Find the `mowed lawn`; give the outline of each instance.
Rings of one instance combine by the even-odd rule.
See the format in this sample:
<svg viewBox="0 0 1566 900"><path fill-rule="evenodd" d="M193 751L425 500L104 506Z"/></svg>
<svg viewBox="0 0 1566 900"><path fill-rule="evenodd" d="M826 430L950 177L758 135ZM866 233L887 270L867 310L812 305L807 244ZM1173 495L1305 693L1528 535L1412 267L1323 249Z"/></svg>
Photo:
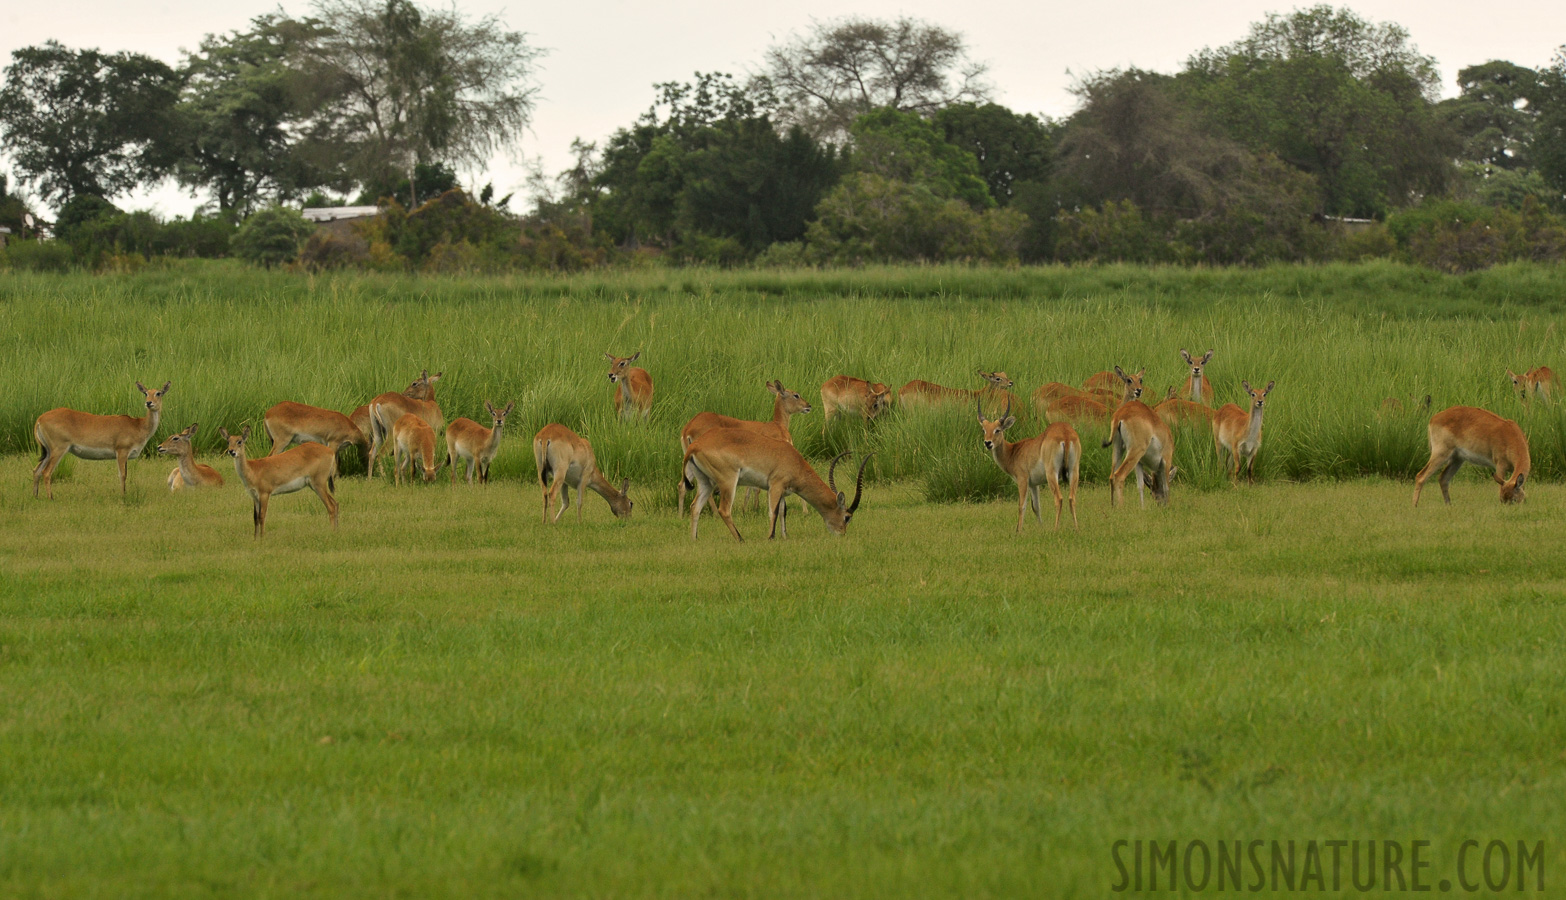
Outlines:
<svg viewBox="0 0 1566 900"><path fill-rule="evenodd" d="M623 525L591 494L583 521L544 527L536 487L513 479L478 488L341 481L342 529L335 535L312 494L275 498L265 542L252 541L248 499L234 483L215 493L168 495L166 461L132 463L130 497L120 500L112 464L74 460L52 503L30 497L32 459L0 459L0 892L5 897L376 896L1098 897L1119 880L1109 849L1115 840L1432 840L1437 879L1464 838L1545 841L1546 887L1566 874L1566 553L1566 486L1531 484L1526 506L1502 508L1492 483L1464 473L1447 508L1434 488L1411 510L1411 485L1384 480L1266 485L1199 493L1177 484L1170 508L1108 508L1108 487L1083 489L1080 533L1029 524L1014 536L1015 504L928 505L914 485L871 488L845 539L795 510L789 540L768 542L760 516L742 516L743 546L709 518L696 544L672 511L640 509Z"/></svg>

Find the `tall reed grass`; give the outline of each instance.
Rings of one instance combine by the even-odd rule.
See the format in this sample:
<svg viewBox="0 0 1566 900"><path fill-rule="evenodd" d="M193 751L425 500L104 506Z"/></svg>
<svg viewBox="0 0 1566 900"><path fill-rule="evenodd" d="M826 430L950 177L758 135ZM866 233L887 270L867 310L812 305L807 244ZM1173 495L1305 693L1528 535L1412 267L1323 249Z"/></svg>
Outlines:
<svg viewBox="0 0 1566 900"><path fill-rule="evenodd" d="M531 435L547 422L561 422L590 437L607 472L632 479L635 498L672 501L682 423L702 409L765 419L772 403L764 382L775 377L812 397L824 379L843 372L898 386L913 378L977 388L976 368L1006 370L1023 398L1045 381L1077 382L1110 366L1146 367L1149 392L1158 394L1185 377L1178 349L1217 350L1209 369L1219 403L1242 400L1239 381L1278 382L1269 402L1258 476L1295 479L1369 474L1409 477L1426 459L1425 417L1411 400L1431 393L1435 407L1479 405L1519 419L1530 438L1537 477L1559 479L1566 469L1566 423L1558 408L1523 409L1503 371L1547 364L1566 374L1566 269L1517 265L1456 278L1391 264L1203 271L1133 267L1011 269L895 268L823 272L617 271L561 278L427 278L269 273L220 262L117 277L0 275L0 348L6 372L0 398L0 453L37 452L30 430L38 414L57 405L103 413L136 412L134 381L172 381L162 432L198 421L210 447L217 428L259 424L264 409L283 399L348 410L385 390L400 389L423 368L445 372L437 394L447 417L481 417L483 400L518 402L494 475L532 481ZM817 460L846 449L877 453L870 478L920 480L932 501L1001 496L1014 490L982 449L971 407L892 413L872 424L838 420L823 436L820 410L794 421L797 445ZM657 386L652 417L647 423L615 421L604 353L639 351ZM1207 429L1185 427L1176 438L1181 485L1209 488L1224 482ZM1084 430L1084 478L1100 481L1109 467L1098 431ZM1025 407L1013 438L1036 434L1042 423ZM1383 412L1386 397L1401 398L1403 413Z"/></svg>

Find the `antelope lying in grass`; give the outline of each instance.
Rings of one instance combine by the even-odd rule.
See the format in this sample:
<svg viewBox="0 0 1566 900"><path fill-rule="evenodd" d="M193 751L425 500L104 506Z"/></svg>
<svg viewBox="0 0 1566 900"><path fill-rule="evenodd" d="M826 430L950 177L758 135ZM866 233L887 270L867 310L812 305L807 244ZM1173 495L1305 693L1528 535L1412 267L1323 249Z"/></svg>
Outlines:
<svg viewBox="0 0 1566 900"><path fill-rule="evenodd" d="M497 411L487 399L484 405L491 418L492 426L487 429L470 419L459 418L450 423L446 431L447 460L453 486L456 479L455 461L459 458L466 462L466 478L470 486L477 468L480 484L488 483L490 465L497 453L506 419L514 408L514 402L510 402L501 410Z"/></svg>
<svg viewBox="0 0 1566 900"><path fill-rule="evenodd" d="M57 408L44 413L35 421L34 434L42 452L34 473L34 498L38 495L40 480L47 491L47 497L52 500L52 474L67 453L89 460L116 459L123 496L126 492L128 459L139 457L158 427L163 398L172 383L167 382L157 390L148 389L138 381L135 386L143 395L146 415L140 418L123 415L95 415L65 408Z"/></svg>
<svg viewBox="0 0 1566 900"><path fill-rule="evenodd" d="M996 406L1016 399L1008 392L1015 382L1003 371L991 372L977 369L977 374L987 384L984 388L973 390L951 388L923 380L913 380L904 385L898 392L898 402L901 407L924 406L950 402L965 402L971 398L990 399Z"/></svg>
<svg viewBox="0 0 1566 900"><path fill-rule="evenodd" d="M219 433L228 443L225 453L234 459L238 479L253 498L254 535L257 540L264 536L265 522L270 498L274 495L296 492L308 486L318 495L328 512L333 530L338 530L339 505L334 496L336 468L336 454L324 445L313 443L301 444L283 453L255 460L247 460L245 446L252 429L247 425L239 435L233 435L220 427Z"/></svg>
<svg viewBox="0 0 1566 900"><path fill-rule="evenodd" d="M391 429L394 446L394 467L395 483L400 486L405 468L411 468L415 457L420 457L424 482L433 482L436 476L435 433L428 423L412 412L398 418Z"/></svg>
<svg viewBox="0 0 1566 900"><path fill-rule="evenodd" d="M1056 514L1054 527L1059 528L1062 510L1061 480L1066 480L1069 486L1069 497L1074 527L1079 527L1075 508L1080 469L1081 443L1078 434L1070 424L1052 423L1042 435L1014 443L1005 441L1004 432L1015 424L1009 405L998 420L986 420L981 405L976 409L985 448L990 450L997 465L1015 481L1019 492L1019 512L1016 531L1021 532L1029 499L1037 518L1042 525L1039 492L1040 484L1049 484L1054 497Z"/></svg>
<svg viewBox="0 0 1566 900"><path fill-rule="evenodd" d="M1191 422L1202 422L1210 425L1213 421L1216 411L1207 405L1179 398L1176 393L1175 388L1170 386L1166 398L1153 407L1156 414L1172 428L1176 425Z"/></svg>
<svg viewBox="0 0 1566 900"><path fill-rule="evenodd" d="M764 488L768 491L769 539L776 537L786 495L796 494L819 513L830 531L842 535L860 503L864 469L873 453L864 457L859 468L854 498L850 504L835 487L835 465L848 454L841 454L830 463L827 482L823 482L793 445L743 429L721 428L703 434L687 449L682 467L687 481L698 490L691 507L693 541L697 536L700 511L716 493L718 514L738 541L743 539L733 521L731 511L737 489L742 486Z"/></svg>
<svg viewBox="0 0 1566 900"><path fill-rule="evenodd" d="M1253 390L1245 380L1241 385L1249 396L1248 410L1230 402L1217 410L1213 420L1215 447L1221 460L1224 452L1228 453L1230 479L1237 484L1240 468L1247 468L1247 480L1254 483L1254 462L1260 447L1265 400L1276 382L1270 381L1261 391Z"/></svg>
<svg viewBox="0 0 1566 900"><path fill-rule="evenodd" d="M222 476L210 466L196 463L194 457L194 437L198 430L198 423L193 423L185 429L165 439L157 448L158 454L177 456L178 464L170 473L167 480L169 491L176 492L187 488L204 487L221 487L224 483Z"/></svg>
<svg viewBox="0 0 1566 900"><path fill-rule="evenodd" d="M1103 442L1103 446L1112 448L1111 496L1112 506L1118 506L1123 499L1125 479L1135 470L1141 503L1145 507L1144 486L1146 482L1144 467L1152 470L1152 486L1155 500L1161 504L1168 503L1170 478L1173 474L1174 444L1170 427L1153 410L1141 401L1143 370L1129 376L1117 365L1114 370L1125 386L1125 399L1112 415L1109 439Z"/></svg>
<svg viewBox="0 0 1566 900"><path fill-rule="evenodd" d="M779 379L767 383L767 389L775 395L772 419L765 421L750 421L710 412L699 413L688 422L681 432L681 454L701 435L715 428L726 427L744 428L792 444L793 440L789 426L791 417L796 414L809 414L813 407L796 391L791 391L783 387ZM677 505L683 518L685 512L686 481L682 473L677 490Z"/></svg>
<svg viewBox="0 0 1566 900"><path fill-rule="evenodd" d="M630 357L621 358L608 353L603 354L611 361L608 377L616 386L613 402L618 415L626 420L639 413L644 420L649 417L654 388L650 374L643 368L633 367L629 364L640 357L639 350Z"/></svg>
<svg viewBox="0 0 1566 900"><path fill-rule="evenodd" d="M1413 503L1417 507L1424 484L1430 476L1440 471L1439 482L1444 502L1450 503L1449 484L1464 462L1491 468L1494 481L1500 485L1501 503L1519 503L1525 500L1524 485L1532 469L1527 439L1517 423L1480 408L1456 406L1437 413L1430 421L1428 428L1430 459L1417 475Z"/></svg>
<svg viewBox="0 0 1566 900"><path fill-rule="evenodd" d="M839 374L821 385L821 399L823 410L823 434L827 432L827 427L835 413L845 413L860 416L867 420L873 420L891 405L891 395L889 387L882 383L871 383L863 379Z"/></svg>
<svg viewBox="0 0 1566 900"><path fill-rule="evenodd" d="M576 504L579 523L582 518L583 495L589 488L604 497L617 519L631 516L633 504L628 495L629 479L624 480L618 490L599 470L590 443L575 432L559 424L549 424L539 431L532 442L539 481L543 494L543 519L545 523L558 522L570 502L570 488L578 491ZM549 514L550 508L558 496L559 506L552 520Z"/></svg>
<svg viewBox="0 0 1566 900"><path fill-rule="evenodd" d="M371 446L369 458L369 477L374 477L376 464L382 449L396 422L404 415L412 414L424 421L436 435L444 429L444 416L435 398L434 382L439 380L443 373L429 375L426 368L405 393L389 392L377 396L369 405Z"/></svg>

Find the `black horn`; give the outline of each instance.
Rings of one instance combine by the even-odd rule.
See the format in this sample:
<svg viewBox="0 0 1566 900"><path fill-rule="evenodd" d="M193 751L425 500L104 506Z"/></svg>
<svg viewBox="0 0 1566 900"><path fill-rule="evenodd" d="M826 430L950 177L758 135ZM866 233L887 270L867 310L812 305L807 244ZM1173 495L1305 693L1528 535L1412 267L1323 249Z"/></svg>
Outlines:
<svg viewBox="0 0 1566 900"><path fill-rule="evenodd" d="M863 476L864 471L871 457L875 455L874 450L864 457L859 468L856 480L856 488L854 497L852 503L848 506L846 511L851 514L855 512L860 502L862 492Z"/></svg>
<svg viewBox="0 0 1566 900"><path fill-rule="evenodd" d="M829 466L828 483L829 488L835 495L836 491L834 478L835 468L838 462L850 455L850 451L846 451L839 455L832 460Z"/></svg>

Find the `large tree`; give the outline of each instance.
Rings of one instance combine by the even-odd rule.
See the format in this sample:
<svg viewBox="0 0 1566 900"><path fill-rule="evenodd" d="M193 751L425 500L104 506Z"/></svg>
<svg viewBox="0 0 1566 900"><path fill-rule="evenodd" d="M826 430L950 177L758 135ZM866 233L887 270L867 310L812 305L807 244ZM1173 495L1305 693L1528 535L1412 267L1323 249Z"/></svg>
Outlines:
<svg viewBox="0 0 1566 900"><path fill-rule="evenodd" d="M205 38L198 51L187 56L185 88L177 110L181 128L181 152L175 175L182 184L210 191L220 210L245 216L261 205L294 199L322 185L347 189L342 171L333 165L333 148L311 129L317 95L301 70L289 65L289 59L308 43L323 36L322 26L311 20L291 20L274 13L253 19L250 30Z"/></svg>
<svg viewBox="0 0 1566 900"><path fill-rule="evenodd" d="M1538 115L1539 73L1532 69L1505 61L1493 60L1461 69L1458 74L1459 96L1442 102L1439 110L1463 140L1462 158L1502 169L1522 169L1528 167L1527 150L1532 139L1534 122Z"/></svg>
<svg viewBox="0 0 1566 900"><path fill-rule="evenodd" d="M1350 11L1318 6L1284 15L1274 14L1253 25L1248 36L1232 44L1200 52L1189 61L1177 84L1190 106L1254 151L1271 153L1320 180L1323 212L1354 216L1376 215L1447 187L1459 142L1434 109L1439 81L1435 61L1409 43L1407 31L1394 24L1368 22Z"/></svg>
<svg viewBox="0 0 1566 900"><path fill-rule="evenodd" d="M815 24L806 32L767 50L764 77L783 101L782 119L802 126L819 139L843 140L851 123L861 115L882 107L928 115L945 106L960 102L983 102L989 99L990 87L984 78L988 67L969 58L963 35L907 16L889 22L852 16Z"/></svg>
<svg viewBox="0 0 1566 900"><path fill-rule="evenodd" d="M13 52L0 93L0 136L17 169L48 200L60 204L81 193L110 198L166 174L175 156L173 109L179 95L180 77L171 67L153 58L131 53L104 54L96 50L74 50L53 41Z"/></svg>
<svg viewBox="0 0 1566 900"><path fill-rule="evenodd" d="M1566 205L1566 46L1562 46L1557 52L1551 65L1540 72L1539 101L1539 115L1529 153L1539 172L1553 193L1553 199L1556 206Z"/></svg>
<svg viewBox="0 0 1566 900"><path fill-rule="evenodd" d="M344 163L362 185L402 175L414 186L416 164L441 162L481 167L497 150L511 149L530 121L539 89L533 78L541 51L529 44L526 34L506 29L497 15L469 21L455 9L422 9L409 0L318 0L314 13L325 32L302 46L298 55L311 82L324 94L323 121L344 151ZM418 196L410 191L409 204L417 204Z"/></svg>

